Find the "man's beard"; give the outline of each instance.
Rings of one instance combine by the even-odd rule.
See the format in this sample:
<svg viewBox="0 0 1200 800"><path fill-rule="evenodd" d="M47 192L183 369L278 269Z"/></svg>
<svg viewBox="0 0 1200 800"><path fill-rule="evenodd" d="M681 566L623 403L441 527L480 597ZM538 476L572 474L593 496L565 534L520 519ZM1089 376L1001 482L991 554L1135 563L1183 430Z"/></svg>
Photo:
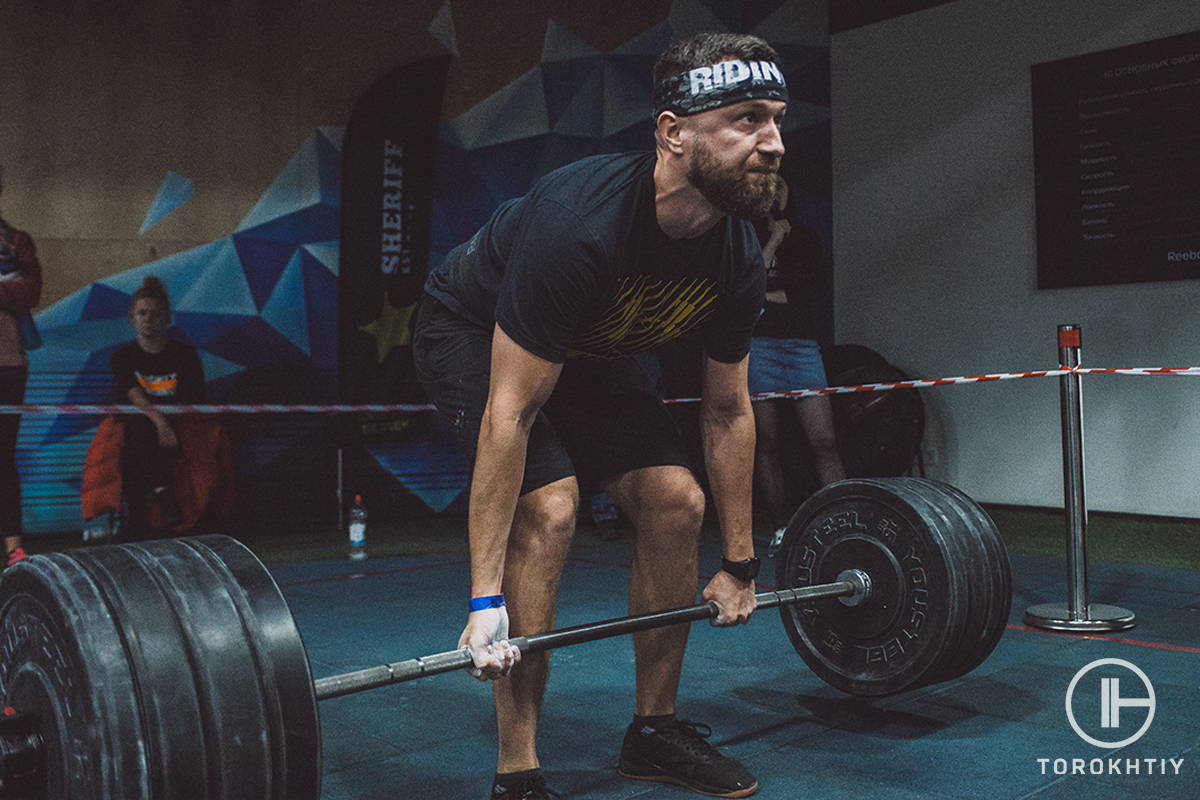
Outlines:
<svg viewBox="0 0 1200 800"><path fill-rule="evenodd" d="M726 214L747 219L758 219L766 216L780 189L781 180L777 173L778 159L771 159L761 163L752 171L748 171L741 165L723 165L713 154L706 143L701 139L696 142L693 159L687 178L711 204Z"/></svg>

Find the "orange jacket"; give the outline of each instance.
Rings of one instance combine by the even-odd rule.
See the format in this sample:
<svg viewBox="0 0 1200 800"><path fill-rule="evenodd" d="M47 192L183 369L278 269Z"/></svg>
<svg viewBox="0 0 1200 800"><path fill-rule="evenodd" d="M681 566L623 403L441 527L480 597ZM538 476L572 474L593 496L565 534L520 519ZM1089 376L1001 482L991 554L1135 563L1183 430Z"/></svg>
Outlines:
<svg viewBox="0 0 1200 800"><path fill-rule="evenodd" d="M172 529L172 533L182 533L192 528L206 515L219 519L227 518L232 511L235 496L231 447L225 428L215 418L198 415L183 415L172 418L172 422L180 447L180 455L172 461L174 489L182 520ZM101 422L88 449L82 477L81 500L83 519L89 520L109 512L120 512L123 506L120 461L124 438L124 422L109 416ZM150 504L148 523L153 527L161 527L161 517L156 504Z"/></svg>

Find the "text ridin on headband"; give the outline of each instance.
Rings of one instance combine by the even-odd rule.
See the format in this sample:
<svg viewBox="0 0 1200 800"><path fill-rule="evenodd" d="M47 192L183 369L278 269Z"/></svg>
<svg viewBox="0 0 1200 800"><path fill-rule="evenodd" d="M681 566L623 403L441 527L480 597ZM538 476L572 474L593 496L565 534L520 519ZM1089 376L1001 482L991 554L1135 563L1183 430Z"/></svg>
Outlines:
<svg viewBox="0 0 1200 800"><path fill-rule="evenodd" d="M774 62L729 60L706 67L695 68L663 80L654 88L653 101L655 119L664 111L670 110L683 117L751 99L788 100L788 93L782 72Z"/></svg>

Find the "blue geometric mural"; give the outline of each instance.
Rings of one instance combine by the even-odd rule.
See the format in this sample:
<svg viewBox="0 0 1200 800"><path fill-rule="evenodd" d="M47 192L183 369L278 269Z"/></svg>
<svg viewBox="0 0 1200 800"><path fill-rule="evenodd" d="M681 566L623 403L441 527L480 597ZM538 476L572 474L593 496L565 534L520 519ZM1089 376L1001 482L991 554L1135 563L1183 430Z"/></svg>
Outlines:
<svg viewBox="0 0 1200 800"><path fill-rule="evenodd" d="M441 7L428 28L429 32L452 54L459 55L456 32L452 12L451 4L448 0Z"/></svg>
<svg viewBox="0 0 1200 800"><path fill-rule="evenodd" d="M109 362L113 350L135 337L128 315L131 298L147 274L161 278L171 296L174 314L171 335L188 341L199 350L212 400L238 399L258 371L288 370L289 380L276 386L275 401L284 403L290 386L303 381L306 401L331 402L336 398L337 348L336 308L340 187L341 128L319 128L305 141L233 233L221 239L112 275L75 292L35 315L45 346L30 353L31 382L26 401L42 403L113 402ZM25 416L18 457L25 480L26 525L29 531L70 529L79 526L78 468L98 421L95 416ZM254 470L253 448L237 448L246 458L237 467ZM76 464L76 470L61 470L63 464Z"/></svg>
<svg viewBox="0 0 1200 800"><path fill-rule="evenodd" d="M472 236L501 201L523 194L537 178L576 159L599 153L645 150L653 148L651 117L652 68L657 57L672 40L703 31L744 31L765 37L779 52L792 96L784 130L790 160L828 160L829 92L827 25L821 4L811 2L712 0L680 0L673 3L669 18L606 52L599 51L553 20L548 23L540 63L479 103L443 125L436 174L431 263L438 263L452 247ZM828 167L813 171L804 167L797 173L808 178L795 187L802 207L816 214L820 232L829 240L829 190L822 178Z"/></svg>
<svg viewBox="0 0 1200 800"><path fill-rule="evenodd" d="M194 193L194 185L191 180L172 172L168 172L162 182L139 231L139 235L143 235L152 227L188 200Z"/></svg>
<svg viewBox="0 0 1200 800"><path fill-rule="evenodd" d="M131 294L150 273L165 281L175 307L174 333L199 349L213 401L336 402L337 287L340 217L342 128L322 126L305 141L236 229L218 240L123 272L87 286L35 315L46 345L30 354L32 380L26 402L62 403L112 400L108 361L114 349L134 337L127 315ZM538 177L579 158L599 153L652 149L651 72L656 57L670 41L701 31L747 31L766 38L780 53L792 98L784 129L788 157L800 178L791 185L802 213L828 243L831 239L830 203L828 34L823 2L789 0L675 0L666 19L603 53L554 21L547 23L540 64L441 126L435 173L430 262L437 265L448 251L474 234L501 201L523 194ZM24 417L18 459L24 478L26 527L30 531L78 528L78 467L99 419L75 416ZM399 445L372 443L366 449L378 467L434 512L464 506L468 466L436 425ZM261 446L237 446L239 478L296 460L291 443L276 439ZM168 176L145 221L144 231L187 199L189 186ZM429 30L450 50L457 50L451 1L440 8ZM302 401L286 393L299 385L305 389ZM286 370L286 383L269 377Z"/></svg>

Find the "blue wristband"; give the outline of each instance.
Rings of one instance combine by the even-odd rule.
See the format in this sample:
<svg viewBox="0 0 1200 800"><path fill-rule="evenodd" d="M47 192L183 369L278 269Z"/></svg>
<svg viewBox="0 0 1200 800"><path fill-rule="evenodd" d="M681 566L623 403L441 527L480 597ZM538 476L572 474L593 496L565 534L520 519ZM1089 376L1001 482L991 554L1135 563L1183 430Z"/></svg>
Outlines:
<svg viewBox="0 0 1200 800"><path fill-rule="evenodd" d="M504 596L501 594L488 596L470 598L470 611L473 612L493 608L503 607L505 604Z"/></svg>

